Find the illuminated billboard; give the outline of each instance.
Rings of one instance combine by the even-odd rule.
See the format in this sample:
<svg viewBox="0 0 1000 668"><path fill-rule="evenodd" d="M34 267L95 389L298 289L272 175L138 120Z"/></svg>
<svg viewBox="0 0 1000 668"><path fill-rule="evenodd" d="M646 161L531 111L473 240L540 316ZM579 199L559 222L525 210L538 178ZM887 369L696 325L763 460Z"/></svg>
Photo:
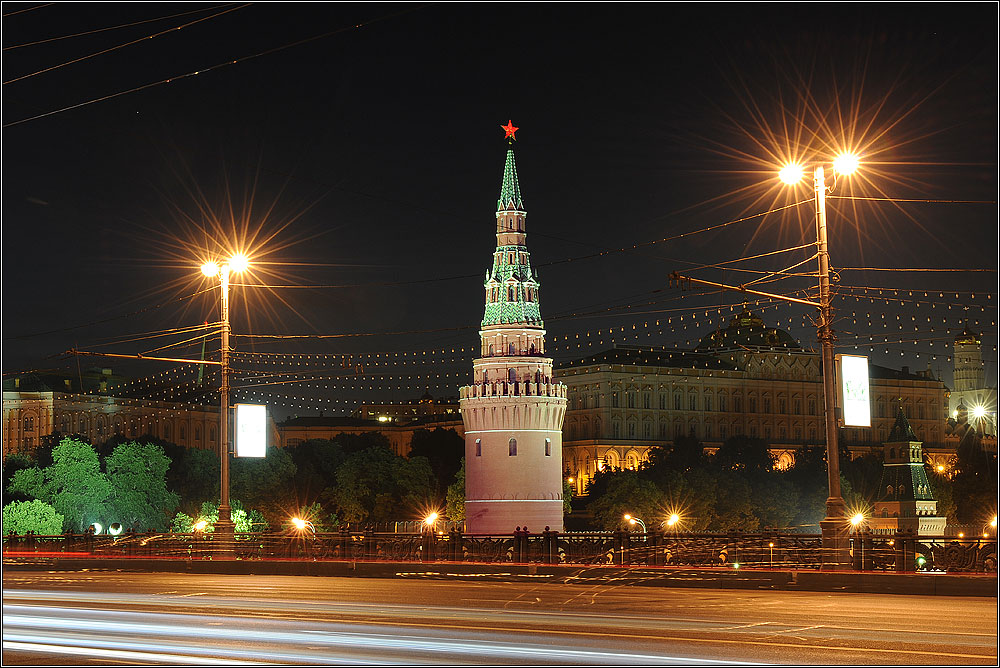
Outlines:
<svg viewBox="0 0 1000 668"><path fill-rule="evenodd" d="M837 355L841 388L842 409L843 421L844 426L863 427L871 427L869 381L868 360L867 356L845 355Z"/></svg>
<svg viewBox="0 0 1000 668"><path fill-rule="evenodd" d="M266 405L236 404L235 409L236 418L235 453L236 457L265 457L266 451Z"/></svg>

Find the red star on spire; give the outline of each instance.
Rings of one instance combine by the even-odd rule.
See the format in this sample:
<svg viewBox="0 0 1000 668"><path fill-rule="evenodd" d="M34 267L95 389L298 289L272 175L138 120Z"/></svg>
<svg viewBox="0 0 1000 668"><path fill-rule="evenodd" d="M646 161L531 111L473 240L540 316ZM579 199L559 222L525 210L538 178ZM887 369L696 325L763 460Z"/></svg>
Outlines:
<svg viewBox="0 0 1000 668"><path fill-rule="evenodd" d="M514 126L513 125L511 120L508 120L508 124L506 126L502 125L500 127L505 130L505 138L510 138L516 140L515 133L519 128Z"/></svg>

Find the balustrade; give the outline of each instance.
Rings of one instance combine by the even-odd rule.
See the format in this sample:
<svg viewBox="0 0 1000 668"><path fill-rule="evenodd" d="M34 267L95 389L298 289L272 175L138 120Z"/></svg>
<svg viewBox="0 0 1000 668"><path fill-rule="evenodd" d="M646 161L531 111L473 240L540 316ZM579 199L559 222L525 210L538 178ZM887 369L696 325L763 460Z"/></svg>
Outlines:
<svg viewBox="0 0 1000 668"><path fill-rule="evenodd" d="M649 532L517 532L505 535L470 535L459 532L408 534L346 531L313 534L241 533L236 535L235 554L240 559L290 558L320 560L445 561L696 567L809 569L817 569L825 562L820 535L787 533L730 534ZM851 535L855 570L894 572L933 571L984 573L997 573L997 538L930 537L904 533L882 536L864 532ZM212 559L222 547L211 533L149 533L112 536L87 534L51 536L7 534L3 540L4 558L170 558L178 560Z"/></svg>

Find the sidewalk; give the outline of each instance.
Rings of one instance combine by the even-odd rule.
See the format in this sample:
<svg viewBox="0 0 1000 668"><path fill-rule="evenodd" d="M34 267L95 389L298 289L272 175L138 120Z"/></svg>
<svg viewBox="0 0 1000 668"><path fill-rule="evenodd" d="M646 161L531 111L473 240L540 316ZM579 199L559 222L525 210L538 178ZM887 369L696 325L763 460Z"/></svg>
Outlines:
<svg viewBox="0 0 1000 668"><path fill-rule="evenodd" d="M741 569L599 566L446 562L324 561L281 560L251 561L172 560L137 558L108 558L4 557L4 568L12 571L29 570L106 570L164 572L202 574L279 575L300 575L342 577L430 579L454 580L551 582L569 584L601 584L720 589L739 589L997 597L998 579L996 574L862 573L851 571L793 571Z"/></svg>

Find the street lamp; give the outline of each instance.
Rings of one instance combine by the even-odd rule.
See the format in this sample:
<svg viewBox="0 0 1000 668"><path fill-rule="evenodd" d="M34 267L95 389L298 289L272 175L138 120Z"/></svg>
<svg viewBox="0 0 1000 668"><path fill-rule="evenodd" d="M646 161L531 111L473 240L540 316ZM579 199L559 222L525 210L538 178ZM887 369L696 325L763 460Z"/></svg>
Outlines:
<svg viewBox="0 0 1000 668"><path fill-rule="evenodd" d="M820 522L824 552L832 557L833 564L845 563L846 542L841 533L845 511L845 505L841 494L839 464L837 415L835 411L836 391L834 357L833 312L830 293L830 277L826 214L826 187L824 166L816 165L813 173L816 215L817 249L819 276L819 298L818 305L820 313L817 336L822 348L822 371L824 387L824 399L829 497L826 502L826 517ZM859 166L858 157L852 153L845 153L834 158L833 169L837 174L846 175L853 173ZM780 181L790 185L798 183L804 175L804 168L795 162L782 168L779 173Z"/></svg>
<svg viewBox="0 0 1000 668"><path fill-rule="evenodd" d="M859 512L852 516L849 521L855 532L855 542L860 543L861 571L865 571L864 552L864 539L861 533L860 527L862 526L865 520L865 516Z"/></svg>
<svg viewBox="0 0 1000 668"><path fill-rule="evenodd" d="M312 522L307 520L304 520L295 516L291 521L297 530L301 531L309 527L314 537L316 533L315 527Z"/></svg>
<svg viewBox="0 0 1000 668"><path fill-rule="evenodd" d="M624 519L629 522L629 524L633 526L638 523L642 528L644 535L647 531L644 522L640 518L634 517L629 514L625 514Z"/></svg>
<svg viewBox="0 0 1000 668"><path fill-rule="evenodd" d="M245 254L236 252L227 263L221 265L213 261L207 262L201 266L202 273L208 277L219 276L221 288L221 360L220 461L221 465L220 504L215 530L221 540L226 541L234 537L235 526L232 520L229 491L229 427L228 423L229 403L229 295L230 273L241 273L249 267L249 261Z"/></svg>

